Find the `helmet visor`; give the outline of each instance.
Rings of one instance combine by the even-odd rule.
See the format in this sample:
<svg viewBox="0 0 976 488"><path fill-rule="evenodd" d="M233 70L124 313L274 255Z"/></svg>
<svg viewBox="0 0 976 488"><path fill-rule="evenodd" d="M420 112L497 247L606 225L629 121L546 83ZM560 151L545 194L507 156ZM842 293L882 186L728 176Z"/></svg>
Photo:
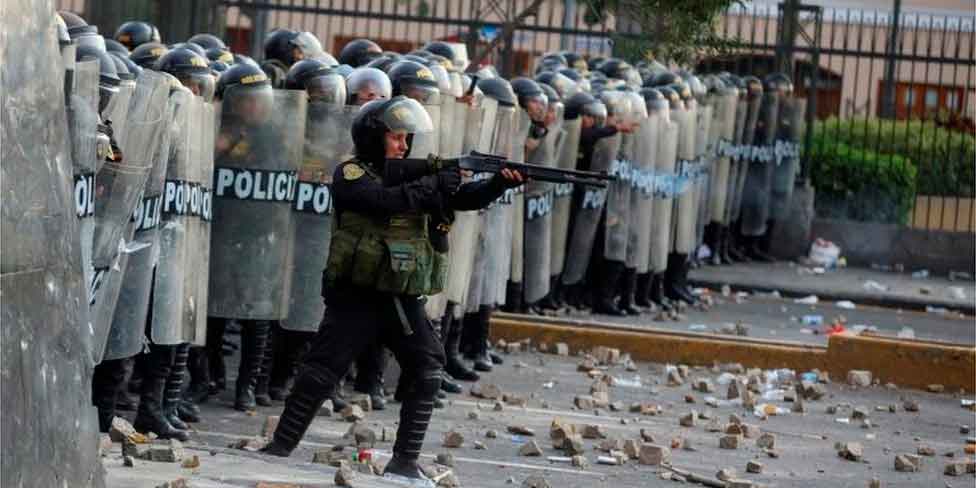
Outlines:
<svg viewBox="0 0 976 488"><path fill-rule="evenodd" d="M269 84L256 84L252 85L235 85L226 88L222 97L221 110L224 115L233 117L251 126L255 126L263 124L270 120L274 104L273 89Z"/></svg>
<svg viewBox="0 0 976 488"><path fill-rule="evenodd" d="M178 78L183 85L192 91L194 95L202 97L209 102L213 100L215 89L215 78L209 73L204 73L187 73L178 75Z"/></svg>
<svg viewBox="0 0 976 488"><path fill-rule="evenodd" d="M387 99L391 97L392 87L388 76L383 72L375 68L356 68L349 76L346 81L346 88L350 99L349 104L361 105L373 100L380 99Z"/></svg>
<svg viewBox="0 0 976 488"><path fill-rule="evenodd" d="M336 104L344 104L346 99L346 89L345 80L339 74L328 74L326 75L318 76L308 79L305 84L305 88L311 101L321 101Z"/></svg>
<svg viewBox="0 0 976 488"><path fill-rule="evenodd" d="M412 98L402 97L396 97L379 115L379 119L386 127L389 131L398 132L404 132L409 134L424 133L433 131L433 125L428 113L420 103Z"/></svg>
<svg viewBox="0 0 976 488"><path fill-rule="evenodd" d="M439 88L430 84L428 80L421 81L403 80L401 83L402 94L419 102L426 105L436 105L440 103L440 92Z"/></svg>

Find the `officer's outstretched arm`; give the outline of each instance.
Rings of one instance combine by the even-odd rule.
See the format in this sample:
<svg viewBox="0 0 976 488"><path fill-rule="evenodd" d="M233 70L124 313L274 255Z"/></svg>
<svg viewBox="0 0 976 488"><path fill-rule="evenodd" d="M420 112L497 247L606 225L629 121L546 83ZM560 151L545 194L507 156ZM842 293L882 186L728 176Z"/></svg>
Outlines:
<svg viewBox="0 0 976 488"><path fill-rule="evenodd" d="M438 181L436 175L427 176L397 186L385 187L379 180L372 178L355 162L348 162L339 166L334 174L333 193L335 206L343 210L349 210L360 213L378 216L386 216L409 212L432 213L441 211L445 206L444 198L438 188Z"/></svg>
<svg viewBox="0 0 976 488"><path fill-rule="evenodd" d="M509 188L518 186L522 182L514 183L497 174L490 179L466 183L460 186L457 192L452 195L448 198L448 205L450 209L459 211L476 210L486 207L501 196Z"/></svg>

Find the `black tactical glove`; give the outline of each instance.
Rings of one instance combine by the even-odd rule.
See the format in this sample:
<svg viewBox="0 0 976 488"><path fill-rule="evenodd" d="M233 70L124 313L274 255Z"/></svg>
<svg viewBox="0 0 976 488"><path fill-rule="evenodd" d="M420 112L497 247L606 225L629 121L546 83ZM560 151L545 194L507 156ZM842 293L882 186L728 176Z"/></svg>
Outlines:
<svg viewBox="0 0 976 488"><path fill-rule="evenodd" d="M457 192L462 180L460 170L456 167L441 168L436 174L438 189L445 195L452 195Z"/></svg>
<svg viewBox="0 0 976 488"><path fill-rule="evenodd" d="M506 189L515 188L524 184L525 174L522 175L523 181L510 180L504 177L501 172L494 174L491 180L491 184L497 188Z"/></svg>

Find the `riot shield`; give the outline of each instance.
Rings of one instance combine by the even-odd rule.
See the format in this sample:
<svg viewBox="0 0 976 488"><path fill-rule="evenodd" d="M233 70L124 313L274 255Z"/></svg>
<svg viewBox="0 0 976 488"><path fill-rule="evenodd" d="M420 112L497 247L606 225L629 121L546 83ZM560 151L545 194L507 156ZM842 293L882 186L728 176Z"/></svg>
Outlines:
<svg viewBox="0 0 976 488"><path fill-rule="evenodd" d="M659 125L658 144L654 169L655 173L653 186L655 195L655 201L653 205L652 235L649 259L649 267L655 273L660 273L665 271L667 267L667 260L672 244L673 224L673 212L677 186L677 152L679 133L678 123L666 115L662 115Z"/></svg>
<svg viewBox="0 0 976 488"><path fill-rule="evenodd" d="M125 144L121 146L122 160L106 161L97 173L95 178L98 203L95 210L95 228L93 250L93 265L95 269L95 300L92 309L96 330L104 334L96 344L100 344L99 355L103 354L121 289L123 277L130 255L150 251L145 243L132 241L136 226L131 217L140 201L165 129L165 117L169 84L164 76L147 76L139 79L128 109Z"/></svg>
<svg viewBox="0 0 976 488"><path fill-rule="evenodd" d="M322 268L328 259L333 211L330 189L333 173L337 165L351 157L353 149L351 130L353 119L359 107L337 105L311 101L308 106L303 157L294 204L295 238L291 265L293 278L288 316L280 322L284 329L313 332L317 331L324 312L321 284Z"/></svg>
<svg viewBox="0 0 976 488"><path fill-rule="evenodd" d="M76 64L72 91L67 112L68 128L71 144L72 169L73 173L73 202L77 219L81 254L80 261L87 294L87 306L94 303L94 270L92 264L92 249L94 232L95 194L95 173L97 154L98 99L99 61L81 61ZM92 357L95 362L100 360L100 344L97 351L93 341ZM83 321L88 323L91 331L96 329L91 315Z"/></svg>
<svg viewBox="0 0 976 488"><path fill-rule="evenodd" d="M610 160L610 166L607 170L615 179L608 184L606 202L605 239L603 253L605 258L612 261L625 262L627 257L627 248L629 237L630 193L630 162L627 158L633 142L633 135L627 135L625 142L623 134L619 133L613 136L601 139L597 143L594 150L594 164L599 160ZM607 150L610 156L598 158L596 154ZM598 171L603 170L594 165L591 169Z"/></svg>
<svg viewBox="0 0 976 488"><path fill-rule="evenodd" d="M482 218L479 211L455 211L455 219L449 234L449 272L445 289L440 298L444 306L450 303L460 305L453 310L459 316L463 314L467 292L473 278L473 271L477 242ZM469 137L469 132L480 131L481 119L476 117L482 113L480 107L472 107L451 98L453 114L448 125L452 126L452 135L449 139L451 143L446 149L450 157L462 155L465 150L465 141L473 141L473 135ZM439 308L437 310L443 316L443 309ZM468 126L469 122L473 122L473 127Z"/></svg>
<svg viewBox="0 0 976 488"><path fill-rule="evenodd" d="M159 225L161 221L162 194L168 161L173 113L173 105L167 100L164 110L164 129L160 137L160 143L152 157L152 169L146 182L141 199L132 214L130 224L133 228L132 246L142 248L128 255L118 300L113 316L103 360L114 360L133 356L141 351L145 343L145 326L148 315L154 269L159 257ZM139 79L157 77L165 84L169 84L162 74L146 70Z"/></svg>
<svg viewBox="0 0 976 488"><path fill-rule="evenodd" d="M526 304L532 304L544 298L549 292L549 281L551 274L551 214L554 196L553 183L530 181L525 185L524 202L524 228L523 249L524 265L524 300ZM526 152L526 162L542 166L555 166L553 154L560 127L550 127L546 136L535 149Z"/></svg>
<svg viewBox="0 0 976 488"><path fill-rule="evenodd" d="M502 201L507 203L510 216L508 220L512 226L512 234L510 255L511 263L507 280L513 283L516 289L520 286L524 287L525 259L524 252L525 236L525 196L526 184L510 191L510 204L508 199ZM525 162L527 154L525 144L531 129L531 121L528 114L524 109L516 108L516 122L517 126L511 148L510 159L514 161ZM501 294L505 294L505 284L501 284Z"/></svg>
<svg viewBox="0 0 976 488"><path fill-rule="evenodd" d="M554 185L554 192L551 231L550 272L552 276L558 276L562 274L566 258L567 244L574 188L572 184L564 183ZM581 124L581 118L572 119L563 122L563 137L558 149L556 161L557 166L562 169L575 169L578 156Z"/></svg>
<svg viewBox="0 0 976 488"><path fill-rule="evenodd" d="M441 98L433 95L428 101L422 104L429 115L433 125L433 131L425 132L414 134L408 156L410 158L425 158L430 154L439 155L440 147L441 113Z"/></svg>
<svg viewBox="0 0 976 488"><path fill-rule="evenodd" d="M674 252L681 254L690 254L694 248L696 235L695 234L697 214L696 203L697 194L694 190L694 173L693 169L696 149L695 140L697 133L697 111L695 107L674 111L678 128L676 191L676 205L674 219Z"/></svg>
<svg viewBox="0 0 976 488"><path fill-rule="evenodd" d="M734 108L734 119L730 146L727 150L729 162L729 171L724 219L724 225L731 225L737 216L738 183L741 165L740 157L743 135L747 113L747 103L744 97L736 93Z"/></svg>
<svg viewBox="0 0 976 488"><path fill-rule="evenodd" d="M774 165L772 155L777 129L777 120L779 113L779 105L780 91L763 92L752 148L747 168L742 198L741 219L741 231L744 236L759 236L765 233L769 216L770 195Z"/></svg>
<svg viewBox="0 0 976 488"><path fill-rule="evenodd" d="M803 133L803 124L807 100L787 95L781 103L780 110L778 134L774 151L775 166L772 181L772 190L770 206L770 219L777 220L788 218L796 176L799 166L800 139Z"/></svg>
<svg viewBox="0 0 976 488"><path fill-rule="evenodd" d="M197 122L192 125L201 128L191 143L191 169L197 189L190 192L190 210L197 216L189 221L189 242L192 246L188 256L193 272L185 289L185 295L188 299L183 330L183 341L195 345L204 345L206 341L208 306L210 260L210 244L213 194L215 141L218 125L215 105L198 99Z"/></svg>
<svg viewBox="0 0 976 488"><path fill-rule="evenodd" d="M295 229L294 213L291 209L297 185L297 173L301 165L305 130L306 96L304 91L274 90L271 104L266 92L242 91L225 94L221 104L221 126L215 147L214 196L211 241L209 292L209 316L254 320L280 320L287 317L292 281L291 263ZM252 111L256 101L260 109Z"/></svg>
<svg viewBox="0 0 976 488"><path fill-rule="evenodd" d="M506 304L506 287L509 280L520 284L522 280L522 209L524 185L513 189L508 189L497 201L498 213L493 223L488 225L490 229L502 229L499 236L491 241L490 245L498 254L498 278L488 281L493 286L497 305ZM519 115L520 109L513 107L500 107L496 116L496 125L492 153L513 160L520 151L524 155L524 142L529 130L520 123Z"/></svg>
<svg viewBox="0 0 976 488"><path fill-rule="evenodd" d="M573 194L573 212L567 250L562 279L563 285L574 285L580 283L585 277L597 232L611 188L581 187ZM611 172L620 146L620 134L600 139L595 145L589 170Z"/></svg>
<svg viewBox="0 0 976 488"><path fill-rule="evenodd" d="M751 161L756 133L757 122L759 118L759 111L763 96L747 96L745 107L745 114L741 141L738 152L738 168L732 214L732 221L741 220L742 216L743 193L748 172L751 165Z"/></svg>
<svg viewBox="0 0 976 488"><path fill-rule="evenodd" d="M728 190L731 173L731 164L732 148L735 126L737 97L735 89L725 88L717 97L715 106L716 112L713 129L714 135L714 152L715 162L712 174L711 191L708 204L710 208L710 221L722 225L726 225L726 205L728 197Z"/></svg>
<svg viewBox="0 0 976 488"><path fill-rule="evenodd" d="M478 212L478 219L479 223L473 249L471 276L464 294L464 305L462 310L469 313L476 312L481 305L491 306L493 302L482 301L487 298L486 283L489 274L495 263L491 261L492 254L489 248L489 244L495 237L488 234L490 220L496 211L494 204ZM498 105L497 101L487 98L480 98L477 104L467 114L466 133L464 138L463 147L464 152L475 150L481 152L489 152L492 148ZM490 177L486 174L475 174L473 179Z"/></svg>
<svg viewBox="0 0 976 488"><path fill-rule="evenodd" d="M649 272L649 263L654 204L653 179L655 159L660 129L661 113L650 112L648 117L642 120L635 138L631 193L631 201L632 215L628 248L628 263L632 263L639 275Z"/></svg>
<svg viewBox="0 0 976 488"><path fill-rule="evenodd" d="M696 208L697 212L695 250L703 243L704 228L709 218L708 194L711 190L710 186L713 161L711 148L715 145L712 138L714 111L713 100L709 99L707 103L699 106L697 110L696 155L694 182L694 187L696 194Z"/></svg>
<svg viewBox="0 0 976 488"><path fill-rule="evenodd" d="M137 82L134 80L124 80L117 86L117 92L113 94L108 104L101 113L102 122L112 126L113 136L119 147L122 148L126 145L128 121L128 113L130 106L130 102L136 89Z"/></svg>

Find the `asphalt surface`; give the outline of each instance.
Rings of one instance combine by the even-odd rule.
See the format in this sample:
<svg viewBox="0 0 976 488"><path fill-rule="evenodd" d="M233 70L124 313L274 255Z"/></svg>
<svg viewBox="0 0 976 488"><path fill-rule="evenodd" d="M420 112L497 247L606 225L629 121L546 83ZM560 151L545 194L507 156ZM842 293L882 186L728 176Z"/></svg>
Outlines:
<svg viewBox="0 0 976 488"><path fill-rule="evenodd" d="M574 396L588 393L593 380L576 369L580 358L525 352L505 356L506 362L481 381L498 385L504 392L527 399L526 408L508 405L496 412L491 401L479 400L467 394L449 396L447 408L435 412L425 446L425 464L437 453L450 452L456 460L454 470L464 487L519 487L529 475L543 476L552 487L630 487L671 486L674 482L661 479L662 468L629 461L623 466L596 465L596 440L584 440L588 466L581 468L547 461L548 456L564 455L552 448L548 433L553 418L580 425L599 424L612 438L639 439L640 429L647 429L659 444L670 445L673 438L687 439L694 450L672 449L671 461L674 466L713 478L719 469L734 468L737 477L777 487L863 487L874 477L884 486L973 486L973 474L953 478L942 475L945 463L962 459L965 439L973 434L961 434L960 424L976 425L974 413L961 407L960 394L936 394L876 386L855 391L837 382L826 384L827 396L818 401L806 401L806 414L789 414L761 420L740 406L728 405L711 408L703 404L706 395L724 399L725 387L708 394L692 390L690 382L672 388L665 384L664 364L637 363L635 372L617 366L601 368L607 375L632 381L640 376L640 387L611 386L610 400L627 406L634 402L652 402L664 409L660 415L648 416L605 409L581 411L573 407ZM117 445L105 459L109 487L151 487L183 476L195 487L254 487L260 482L288 482L296 486L332 486L333 469L326 465L309 463L315 451L350 442L342 437L351 424L335 417L317 417L301 445L288 460L228 449L228 443L258 434L267 415L279 415L282 403L248 414L232 411L230 391L202 406L204 417L187 445L187 455L200 455L201 467L187 470L176 464L137 460L134 468L122 467ZM744 439L737 450L718 449L719 433L706 432L703 419L694 427L680 427L678 418L694 409L724 423L732 413L776 436L777 459L770 458L757 447L754 439ZM920 473L895 472L893 461L897 453L915 453L921 443L935 448L935 457L924 457ZM825 413L828 404L867 407L873 427L866 429L856 423L839 423L837 418L850 418L851 409L843 407L834 414ZM385 411L368 412L366 422L379 433L383 427L395 428L399 404L392 402ZM861 442L864 447L864 462L851 462L837 456L835 442ZM464 446L454 449L442 447L442 436L452 429L464 434ZM518 456L522 442L535 439L543 450L542 458ZM706 377L716 383L718 372L708 368L692 368L689 378ZM374 450L375 459L384 464L393 444L381 441ZM535 429L535 437L517 436L505 432L511 424ZM358 486L395 486L377 478L358 475ZM744 472L747 461L756 459L765 466L761 475ZM903 410L904 399L916 400L921 408L915 413ZM487 430L496 430L497 438L486 438ZM474 448L475 440L485 443L484 450ZM685 395L691 395L695 404L685 404ZM895 405L896 413L888 413L887 405ZM790 403L772 402L789 409ZM468 418L476 411L478 420Z"/></svg>
<svg viewBox="0 0 976 488"><path fill-rule="evenodd" d="M724 296L718 291L710 293L715 303L705 311L691 307L682 312L680 320L657 320L658 314L648 313L637 316L622 317L570 314L564 316L579 320L591 320L673 330L721 333L722 328L740 323L748 326L750 337L794 341L812 344L827 344L826 327L842 318L847 330L875 329L882 335L896 336L900 333L907 334L911 330L916 338L976 346L976 328L973 317L950 311L939 313L885 308L854 303L854 309L841 308L834 302L819 301L816 305L798 304L794 298L784 298L762 293ZM810 322L804 323L804 316L810 316L810 320L821 320L820 326Z"/></svg>

